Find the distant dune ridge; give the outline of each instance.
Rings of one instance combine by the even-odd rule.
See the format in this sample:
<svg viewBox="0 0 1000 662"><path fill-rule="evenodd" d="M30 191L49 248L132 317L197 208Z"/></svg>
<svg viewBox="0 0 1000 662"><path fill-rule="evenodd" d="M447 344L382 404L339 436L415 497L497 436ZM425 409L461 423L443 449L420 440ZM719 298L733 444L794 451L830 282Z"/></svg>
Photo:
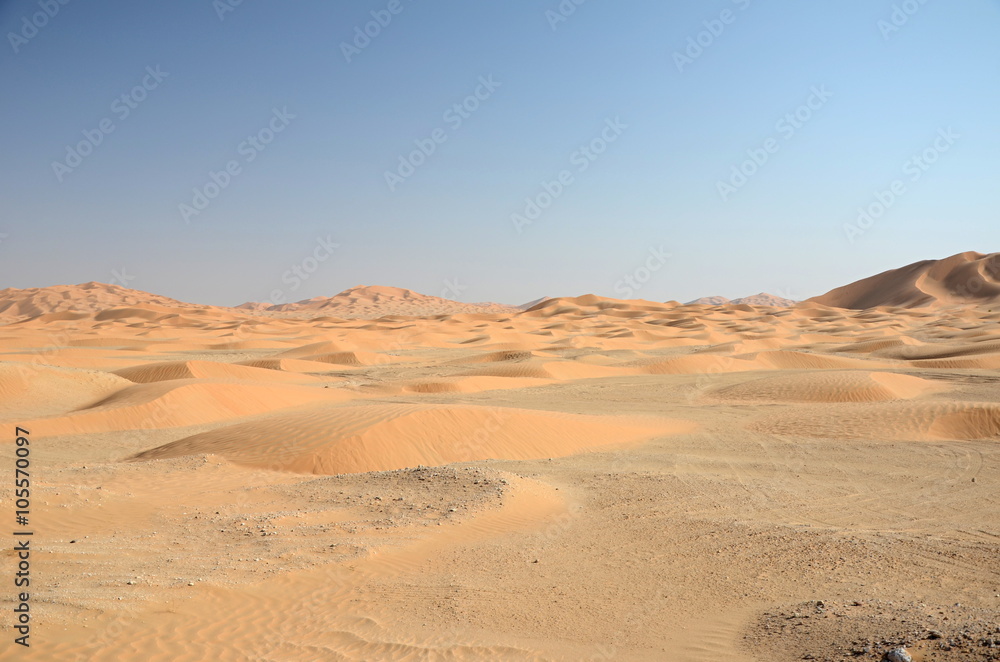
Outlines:
<svg viewBox="0 0 1000 662"><path fill-rule="evenodd" d="M248 302L234 308L194 304L116 285L90 282L83 284L21 289L11 288L0 290L0 323L13 323L37 318L43 322L66 321L94 315L97 320L136 317L175 326L185 322L185 316L208 317L248 317L260 314L318 317L327 316L345 319L376 319L392 316L419 317L466 314L554 315L568 307L627 308L639 312L680 306L677 302L625 301L589 295L578 297L544 297L516 306L493 303L464 303L394 287L374 286L357 286L330 297L319 297L278 305L262 302ZM947 305L1000 303L1000 253L986 254L966 252L941 260L926 260L866 278L805 301L802 305L818 304L829 307L860 310L885 306L913 308ZM718 296L701 298L684 305L713 306L732 306L743 305L790 309L801 302L765 293L731 300Z"/></svg>
<svg viewBox="0 0 1000 662"><path fill-rule="evenodd" d="M174 308L180 307L193 308L209 308L209 306L185 303L174 299L116 285L94 282L90 282L77 285L63 285L40 288L29 288L23 289L9 288L0 290L0 320L35 317L43 314L66 313L91 313L113 308L140 305L150 305Z"/></svg>
<svg viewBox="0 0 1000 662"><path fill-rule="evenodd" d="M760 293L755 295L730 300L722 296L704 297L690 302L686 305L714 305L718 306L729 305L745 305L779 307L780 308L793 306L799 302L767 293Z"/></svg>
<svg viewBox="0 0 1000 662"><path fill-rule="evenodd" d="M356 317L360 318L369 317L374 313L408 315L430 315L441 314L514 312L516 307L493 303L462 303L438 297L421 294L404 288L377 286L356 286L331 297L317 297L292 303L272 305L252 302L245 303L237 308L275 312L319 312L345 318Z"/></svg>
<svg viewBox="0 0 1000 662"><path fill-rule="evenodd" d="M875 275L835 289L823 295L809 299L807 303L816 303L833 307L851 309L864 309L886 306L913 308L940 305L975 304L1000 302L1000 253L987 254L965 252L940 260L926 260Z"/></svg>
<svg viewBox="0 0 1000 662"><path fill-rule="evenodd" d="M403 288L376 286L360 286L351 288L331 297L317 297L292 303L274 305L266 302L247 302L235 307L214 306L188 303L142 291L105 283L91 283L22 289L11 288L0 290L0 322L8 323L48 315L73 316L77 314L88 314L115 309L134 308L163 312L167 309L183 309L221 312L305 314L367 319L392 315L413 316L471 313L512 313L521 311L518 307L492 303L464 303L422 294Z"/></svg>

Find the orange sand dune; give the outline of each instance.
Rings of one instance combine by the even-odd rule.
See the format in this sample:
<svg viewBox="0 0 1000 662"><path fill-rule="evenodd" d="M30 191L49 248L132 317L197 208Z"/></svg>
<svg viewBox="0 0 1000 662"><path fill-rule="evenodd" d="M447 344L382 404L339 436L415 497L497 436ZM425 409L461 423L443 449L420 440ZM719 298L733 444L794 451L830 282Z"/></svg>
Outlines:
<svg viewBox="0 0 1000 662"><path fill-rule="evenodd" d="M308 373L316 373L329 372L332 366L326 362L307 360L271 358L269 359L258 359L243 361L236 364L250 367L291 372Z"/></svg>
<svg viewBox="0 0 1000 662"><path fill-rule="evenodd" d="M882 273L830 291L826 294L808 300L805 304L816 303L841 308L864 309L885 306L920 307L943 304L960 304L993 303L1000 301L1000 252L987 255L967 251L942 260L926 260Z"/></svg>
<svg viewBox="0 0 1000 662"><path fill-rule="evenodd" d="M481 354L454 360L455 363L487 363L528 360L534 357L535 353L528 351L506 350Z"/></svg>
<svg viewBox="0 0 1000 662"><path fill-rule="evenodd" d="M137 363L137 356L135 351L128 350L122 351L118 348L61 347L63 348L47 348L40 350L35 350L31 353L14 353L0 354L0 360L4 360L35 365L46 365L58 367L87 369L107 371L133 366Z"/></svg>
<svg viewBox="0 0 1000 662"><path fill-rule="evenodd" d="M554 379L534 377L499 376L459 376L455 377L444 377L432 380L418 380L404 385L402 391L412 393L430 394L445 393L474 393L493 390L515 389L538 386L548 383L555 383Z"/></svg>
<svg viewBox="0 0 1000 662"><path fill-rule="evenodd" d="M497 458L524 459L559 457L590 449L632 442L659 434L691 432L697 425L683 421L616 420L503 408L403 405L373 405L369 406L315 409L210 431L141 453L132 459L149 460L196 454L218 454L235 463L267 469L319 474L358 473Z"/></svg>
<svg viewBox="0 0 1000 662"><path fill-rule="evenodd" d="M105 372L54 367L46 365L3 361L0 365L0 415L5 417L13 415L30 416L64 412L93 403L132 384L128 380Z"/></svg>
<svg viewBox="0 0 1000 662"><path fill-rule="evenodd" d="M698 355L683 355L645 363L641 368L646 372L653 375L674 374L692 374L738 372L761 369L759 365L752 360L737 357L700 354Z"/></svg>
<svg viewBox="0 0 1000 662"><path fill-rule="evenodd" d="M177 361L142 365L115 371L116 374L136 383L147 383L181 379L246 380L251 381L297 383L315 380L308 376L290 374L274 370L269 370L259 367L203 361Z"/></svg>
<svg viewBox="0 0 1000 662"><path fill-rule="evenodd" d="M883 367L892 367L891 362L861 359L782 350L773 350L756 354L753 358L758 364L767 369L784 369L788 370L809 369L841 369Z"/></svg>
<svg viewBox="0 0 1000 662"><path fill-rule="evenodd" d="M711 394L714 398L739 401L808 402L824 403L884 401L915 398L926 393L943 390L943 386L939 383L907 375L864 371L823 371L818 373L812 372L771 375L716 390Z"/></svg>
<svg viewBox="0 0 1000 662"><path fill-rule="evenodd" d="M270 385L227 381L175 379L168 381L134 385L121 390L93 405L61 416L26 420L19 424L41 435L58 435L130 430L180 427L220 421L321 402L333 403L350 399L355 396L342 390L290 385Z"/></svg>
<svg viewBox="0 0 1000 662"><path fill-rule="evenodd" d="M0 291L0 320L11 320L24 319L44 315L48 317L39 321L47 322L80 318L79 313L91 313L128 305L150 304L167 308L209 308L205 306L183 303L173 299L109 284L90 282L85 284L23 289L9 288Z"/></svg>

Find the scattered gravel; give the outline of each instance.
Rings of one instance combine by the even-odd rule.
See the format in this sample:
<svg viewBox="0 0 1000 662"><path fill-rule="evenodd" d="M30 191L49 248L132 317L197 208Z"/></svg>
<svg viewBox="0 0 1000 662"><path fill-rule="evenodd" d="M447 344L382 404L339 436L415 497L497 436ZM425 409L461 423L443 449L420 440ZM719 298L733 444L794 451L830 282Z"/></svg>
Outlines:
<svg viewBox="0 0 1000 662"><path fill-rule="evenodd" d="M743 637L749 648L759 659L777 662L807 659L822 662L840 662L846 660L867 660L887 662L936 661L976 662L1000 660L1000 611L967 607L958 604L947 606L908 602L854 600L846 602L812 601L763 613Z"/></svg>

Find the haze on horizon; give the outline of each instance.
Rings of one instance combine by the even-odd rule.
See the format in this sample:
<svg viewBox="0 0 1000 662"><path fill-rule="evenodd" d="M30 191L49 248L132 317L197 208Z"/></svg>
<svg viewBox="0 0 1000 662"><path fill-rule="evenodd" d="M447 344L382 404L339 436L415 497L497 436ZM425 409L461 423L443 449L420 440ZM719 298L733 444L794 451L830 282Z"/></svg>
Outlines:
<svg viewBox="0 0 1000 662"><path fill-rule="evenodd" d="M967 251L994 252L999 242L995 156L1000 148L994 113L1000 104L1000 2L993 0L845 2L818 6L780 6L749 0L696 3L509 2L499 6L383 0L336 5L310 0L293 6L220 0L157 6L113 0L97 4L17 0L0 3L3 132L0 141L0 287L35 287L97 280L198 303L233 305L282 293L286 302L331 295L358 284L394 286L468 302L522 303L543 296L580 295L686 301L717 294L731 299L763 291L800 300L888 269ZM635 288L626 281L644 269L650 277Z"/></svg>

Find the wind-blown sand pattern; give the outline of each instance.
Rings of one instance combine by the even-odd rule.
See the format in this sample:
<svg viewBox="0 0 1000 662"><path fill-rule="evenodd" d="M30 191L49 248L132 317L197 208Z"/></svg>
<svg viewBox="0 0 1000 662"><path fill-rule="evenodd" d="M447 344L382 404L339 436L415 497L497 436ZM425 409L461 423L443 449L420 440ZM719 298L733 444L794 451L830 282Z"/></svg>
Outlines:
<svg viewBox="0 0 1000 662"><path fill-rule="evenodd" d="M879 659L890 644L907 642L920 659L996 660L996 649L960 637L963 629L985 640L1000 623L1000 320L989 256L965 253L788 307L622 301L592 296L541 300L529 308L407 314L435 302L388 287L353 291L354 302L279 311L195 306L105 285L2 292L6 326L0 326L0 414L12 443L14 424L31 430L34 481L34 660L717 660ZM976 297L947 294L979 277ZM0 656L12 655L10 623L5 620ZM885 300L893 305L854 309L845 306Z"/></svg>

